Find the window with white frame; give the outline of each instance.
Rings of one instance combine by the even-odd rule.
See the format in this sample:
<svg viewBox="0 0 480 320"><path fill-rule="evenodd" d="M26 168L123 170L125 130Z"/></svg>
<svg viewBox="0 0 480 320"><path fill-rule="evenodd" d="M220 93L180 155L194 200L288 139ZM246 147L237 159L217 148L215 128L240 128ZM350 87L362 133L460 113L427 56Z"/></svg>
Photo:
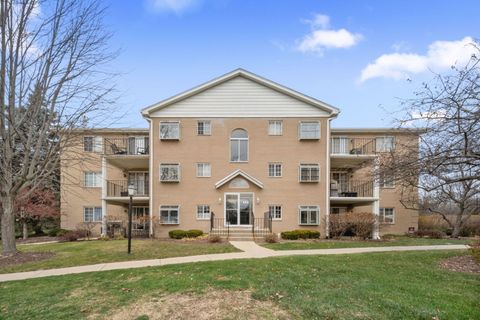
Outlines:
<svg viewBox="0 0 480 320"><path fill-rule="evenodd" d="M386 136L384 137L377 137L375 140L376 151L379 152L389 152L395 149L395 137L391 136Z"/></svg>
<svg viewBox="0 0 480 320"><path fill-rule="evenodd" d="M200 220L206 220L210 219L210 206L208 205L197 205L197 219Z"/></svg>
<svg viewBox="0 0 480 320"><path fill-rule="evenodd" d="M283 133L283 121L281 120L269 120L269 125L268 134L271 135L282 135Z"/></svg>
<svg viewBox="0 0 480 320"><path fill-rule="evenodd" d="M317 206L299 206L299 224L302 225L318 225L319 223L319 207Z"/></svg>
<svg viewBox="0 0 480 320"><path fill-rule="evenodd" d="M282 175L282 164L280 163L269 163L268 168L268 173L269 177L281 177Z"/></svg>
<svg viewBox="0 0 480 320"><path fill-rule="evenodd" d="M248 162L248 134L246 130L242 129L236 129L232 131L230 139L230 162Z"/></svg>
<svg viewBox="0 0 480 320"><path fill-rule="evenodd" d="M303 140L316 139L320 139L320 123L317 121L301 121L299 125L299 139Z"/></svg>
<svg viewBox="0 0 480 320"><path fill-rule="evenodd" d="M282 206L280 205L269 205L269 216L274 220L281 220L282 218Z"/></svg>
<svg viewBox="0 0 480 320"><path fill-rule="evenodd" d="M384 224L394 224L395 222L395 212L394 208L380 208L379 211L379 223Z"/></svg>
<svg viewBox="0 0 480 320"><path fill-rule="evenodd" d="M178 140L180 137L180 123L177 121L162 121L164 122L160 122L160 139L163 140Z"/></svg>
<svg viewBox="0 0 480 320"><path fill-rule="evenodd" d="M101 222L102 220L102 208L100 207L84 207L84 222Z"/></svg>
<svg viewBox="0 0 480 320"><path fill-rule="evenodd" d="M349 138L347 137L332 137L331 140L331 154L349 154Z"/></svg>
<svg viewBox="0 0 480 320"><path fill-rule="evenodd" d="M163 224L179 224L179 206L177 205L162 205L160 208L160 223Z"/></svg>
<svg viewBox="0 0 480 320"><path fill-rule="evenodd" d="M381 171L379 174L379 186L382 188L394 188L395 186L395 180L393 172L389 171Z"/></svg>
<svg viewBox="0 0 480 320"><path fill-rule="evenodd" d="M163 182L179 182L180 180L180 166L177 162L177 164L171 164L164 163L160 164L160 181Z"/></svg>
<svg viewBox="0 0 480 320"><path fill-rule="evenodd" d="M197 134L200 135L211 135L211 121L209 120L201 120L197 122Z"/></svg>
<svg viewBox="0 0 480 320"><path fill-rule="evenodd" d="M319 180L319 165L317 164L300 164L299 171L299 181L302 182L318 182Z"/></svg>
<svg viewBox="0 0 480 320"><path fill-rule="evenodd" d="M197 163L197 177L211 177L211 167L210 163Z"/></svg>
<svg viewBox="0 0 480 320"><path fill-rule="evenodd" d="M92 152L101 153L103 149L103 138L100 136L86 136L88 137L84 137L84 151L87 152Z"/></svg>
<svg viewBox="0 0 480 320"><path fill-rule="evenodd" d="M102 187L102 173L100 172L84 172L84 186L87 187Z"/></svg>

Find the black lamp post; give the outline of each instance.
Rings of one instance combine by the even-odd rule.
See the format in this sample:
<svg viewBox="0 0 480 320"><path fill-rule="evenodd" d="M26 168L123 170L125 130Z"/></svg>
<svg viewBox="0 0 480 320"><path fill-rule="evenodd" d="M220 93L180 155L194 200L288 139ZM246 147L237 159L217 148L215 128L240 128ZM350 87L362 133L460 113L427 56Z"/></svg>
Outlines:
<svg viewBox="0 0 480 320"><path fill-rule="evenodd" d="M132 253L131 252L131 247L132 229L132 204L133 196L135 192L135 186L132 184L131 183L128 187L129 202L128 221L128 254Z"/></svg>

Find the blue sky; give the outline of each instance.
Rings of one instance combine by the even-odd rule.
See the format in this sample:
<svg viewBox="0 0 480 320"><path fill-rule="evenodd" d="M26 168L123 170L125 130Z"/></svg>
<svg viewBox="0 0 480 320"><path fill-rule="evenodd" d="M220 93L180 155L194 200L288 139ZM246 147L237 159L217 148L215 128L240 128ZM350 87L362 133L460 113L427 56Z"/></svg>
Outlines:
<svg viewBox="0 0 480 320"><path fill-rule="evenodd" d="M241 67L338 107L342 112L334 122L334 127L383 127L391 125L389 111L398 110L400 98L409 98L422 82L433 77L431 71L442 72L453 62L463 63L470 55L467 43L473 38L479 38L478 21L480 1L405 1L247 0L149 0L127 1L110 0L106 23L114 35L110 45L122 51L113 66L121 75L116 79L120 96L117 109L127 115L115 126L146 127L147 123L141 118L139 110L144 107L237 68Z"/></svg>

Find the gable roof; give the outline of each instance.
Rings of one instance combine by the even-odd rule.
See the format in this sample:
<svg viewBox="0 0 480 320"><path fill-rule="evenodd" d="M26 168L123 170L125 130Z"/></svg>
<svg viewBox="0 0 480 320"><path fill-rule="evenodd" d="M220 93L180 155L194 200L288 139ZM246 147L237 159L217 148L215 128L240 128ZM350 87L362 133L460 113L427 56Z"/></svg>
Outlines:
<svg viewBox="0 0 480 320"><path fill-rule="evenodd" d="M148 117L151 113L188 98L237 77L242 77L286 95L318 108L328 113L333 116L337 115L340 111L340 110L324 102L301 93L255 74L243 69L239 68L193 88L149 106L141 110L141 112L144 117Z"/></svg>
<svg viewBox="0 0 480 320"><path fill-rule="evenodd" d="M222 179L215 183L215 188L219 188L228 182L239 176L243 177L244 178L259 187L263 189L263 183L257 179L250 175L239 169L238 169L233 172Z"/></svg>

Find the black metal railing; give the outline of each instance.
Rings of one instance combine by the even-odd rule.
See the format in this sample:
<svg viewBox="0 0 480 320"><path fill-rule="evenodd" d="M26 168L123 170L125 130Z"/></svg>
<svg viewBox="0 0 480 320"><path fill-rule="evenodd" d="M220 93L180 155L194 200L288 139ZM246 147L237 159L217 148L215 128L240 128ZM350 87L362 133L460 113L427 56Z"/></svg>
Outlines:
<svg viewBox="0 0 480 320"><path fill-rule="evenodd" d="M330 195L333 197L373 197L373 191L374 187L373 185L373 181L357 180L350 180L346 182L337 182L331 181Z"/></svg>
<svg viewBox="0 0 480 320"><path fill-rule="evenodd" d="M133 181L123 180L107 180L107 197L128 197L128 189L129 183L133 184L135 188L135 196L149 196L149 184L148 180Z"/></svg>
<svg viewBox="0 0 480 320"><path fill-rule="evenodd" d="M227 237L227 239L230 235L230 223L223 218L216 218L214 212L211 212L210 217L210 235L213 235L223 237Z"/></svg>
<svg viewBox="0 0 480 320"><path fill-rule="evenodd" d="M250 218L250 230L253 238L262 238L267 235L272 233L272 218L269 212L265 212L263 217L256 217L252 211ZM228 219L220 218L215 217L215 215L212 211L210 218L210 234L228 238L233 234L236 229L232 230L234 228L239 226L230 224Z"/></svg>
<svg viewBox="0 0 480 320"><path fill-rule="evenodd" d="M372 155L376 154L375 139L367 138L360 138L338 137L331 137L331 154L342 155Z"/></svg>
<svg viewBox="0 0 480 320"><path fill-rule="evenodd" d="M149 145L149 136L143 136L145 137L140 136L140 137L111 138L104 138L104 154L109 155L148 155L150 150Z"/></svg>
<svg viewBox="0 0 480 320"><path fill-rule="evenodd" d="M252 231L253 237L256 238L262 238L272 233L272 218L270 214L270 212L266 211L268 212L265 212L263 217L257 217L253 216Z"/></svg>

